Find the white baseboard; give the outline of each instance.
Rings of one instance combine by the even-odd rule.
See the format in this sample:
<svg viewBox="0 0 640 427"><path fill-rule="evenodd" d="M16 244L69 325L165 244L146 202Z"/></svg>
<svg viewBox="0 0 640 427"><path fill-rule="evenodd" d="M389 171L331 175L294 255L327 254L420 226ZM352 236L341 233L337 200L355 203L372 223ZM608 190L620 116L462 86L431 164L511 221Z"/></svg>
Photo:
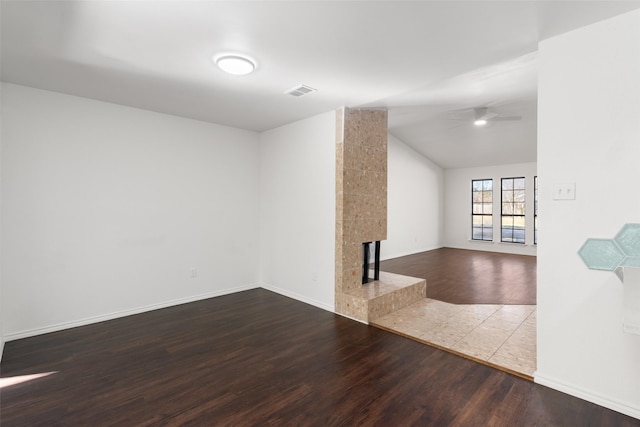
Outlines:
<svg viewBox="0 0 640 427"><path fill-rule="evenodd" d="M296 300L325 310L349 319L354 321L368 325L368 323L366 322L335 311L335 307L331 306L325 304L308 298L298 294L267 284L261 284L262 288Z"/></svg>
<svg viewBox="0 0 640 427"><path fill-rule="evenodd" d="M483 251L519 255L536 256L537 252L537 246L533 245L502 242L492 242L476 240L469 240L467 245L444 245L443 247L455 249Z"/></svg>
<svg viewBox="0 0 640 427"><path fill-rule="evenodd" d="M114 319L127 316L155 310L206 299L225 295L242 291L258 288L261 284L251 284L223 290L206 293L140 307L82 319L74 321L61 323L44 327L7 334L3 337L5 342L72 328Z"/></svg>
<svg viewBox="0 0 640 427"><path fill-rule="evenodd" d="M592 391L568 384L560 380L536 372L534 376L534 382L541 385L545 386L596 404L635 418L640 419L640 407L634 405L628 402L617 401Z"/></svg>
<svg viewBox="0 0 640 427"><path fill-rule="evenodd" d="M342 317L344 317L351 320L367 325L369 325L369 323L360 319L356 319L356 318L346 315L342 313L337 313L336 311L336 314Z"/></svg>
<svg viewBox="0 0 640 427"><path fill-rule="evenodd" d="M404 252L388 255L390 254L385 254L385 256L381 257L381 261L386 260L392 259L415 254L434 250L443 248L445 246L435 246L437 247L432 247L421 249L416 249L408 252Z"/></svg>
<svg viewBox="0 0 640 427"><path fill-rule="evenodd" d="M260 287L273 292L299 301L322 309L334 313L335 311L334 306L330 306L324 303L314 300L293 292L279 288L278 287L263 283L264 284L260 284Z"/></svg>

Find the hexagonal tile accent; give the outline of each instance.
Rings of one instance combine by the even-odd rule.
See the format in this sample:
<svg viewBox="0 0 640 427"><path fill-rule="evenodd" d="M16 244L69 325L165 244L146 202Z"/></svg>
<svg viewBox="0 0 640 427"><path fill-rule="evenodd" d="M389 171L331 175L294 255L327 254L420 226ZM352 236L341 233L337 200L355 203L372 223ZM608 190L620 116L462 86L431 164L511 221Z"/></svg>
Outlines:
<svg viewBox="0 0 640 427"><path fill-rule="evenodd" d="M613 271L624 285L624 316L623 331L640 335L640 287L640 224L627 223L623 226L613 239L588 239L579 250L578 254L589 268L593 269Z"/></svg>
<svg viewBox="0 0 640 427"><path fill-rule="evenodd" d="M633 224L625 224L615 237L615 241L625 254L630 257L640 257L640 224Z"/></svg>
<svg viewBox="0 0 640 427"><path fill-rule="evenodd" d="M635 267L640 267L640 257L626 257L620 265L622 267L626 266Z"/></svg>
<svg viewBox="0 0 640 427"><path fill-rule="evenodd" d="M616 269L625 258L625 255L613 239L595 239L589 238L583 245L578 252L578 253L587 266L592 269L612 271Z"/></svg>

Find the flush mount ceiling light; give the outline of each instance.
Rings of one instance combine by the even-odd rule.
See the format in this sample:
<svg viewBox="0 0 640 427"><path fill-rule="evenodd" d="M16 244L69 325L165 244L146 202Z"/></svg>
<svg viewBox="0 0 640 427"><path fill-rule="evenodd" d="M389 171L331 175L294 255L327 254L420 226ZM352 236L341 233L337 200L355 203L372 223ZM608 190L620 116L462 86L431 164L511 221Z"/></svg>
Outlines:
<svg viewBox="0 0 640 427"><path fill-rule="evenodd" d="M214 57L214 61L221 70L233 75L248 75L256 69L256 64L254 60L244 55L230 53L228 54L222 54Z"/></svg>

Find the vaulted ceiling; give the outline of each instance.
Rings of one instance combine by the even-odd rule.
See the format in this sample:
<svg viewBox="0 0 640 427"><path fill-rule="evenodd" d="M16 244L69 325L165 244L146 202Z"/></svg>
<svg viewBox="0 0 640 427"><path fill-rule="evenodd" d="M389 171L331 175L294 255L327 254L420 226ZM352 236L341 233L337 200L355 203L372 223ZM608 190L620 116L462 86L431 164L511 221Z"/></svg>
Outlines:
<svg viewBox="0 0 640 427"><path fill-rule="evenodd" d="M1 1L1 77L3 81L257 131L266 130L343 106L389 108L389 132L444 168L450 168L536 161L536 50L538 41L640 7L639 1L213 1ZM257 71L247 76L227 76L210 60L214 54L230 51L249 55L257 59ZM522 117L516 121L492 122L480 129L472 126L473 107L487 106L500 115ZM302 83L318 90L301 98L283 93Z"/></svg>

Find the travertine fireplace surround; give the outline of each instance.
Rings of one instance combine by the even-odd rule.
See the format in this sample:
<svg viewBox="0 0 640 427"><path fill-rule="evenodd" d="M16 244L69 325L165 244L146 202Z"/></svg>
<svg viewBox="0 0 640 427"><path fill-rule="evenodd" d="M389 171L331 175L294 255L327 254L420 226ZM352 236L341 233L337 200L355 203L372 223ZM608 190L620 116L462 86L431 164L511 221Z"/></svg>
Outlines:
<svg viewBox="0 0 640 427"><path fill-rule="evenodd" d="M382 272L379 280L362 285L362 242L381 241L387 239L387 111L383 109L353 109L345 107L337 110L336 131L336 261L335 304L336 312L367 323L371 320L426 297L426 284L424 280Z"/></svg>

